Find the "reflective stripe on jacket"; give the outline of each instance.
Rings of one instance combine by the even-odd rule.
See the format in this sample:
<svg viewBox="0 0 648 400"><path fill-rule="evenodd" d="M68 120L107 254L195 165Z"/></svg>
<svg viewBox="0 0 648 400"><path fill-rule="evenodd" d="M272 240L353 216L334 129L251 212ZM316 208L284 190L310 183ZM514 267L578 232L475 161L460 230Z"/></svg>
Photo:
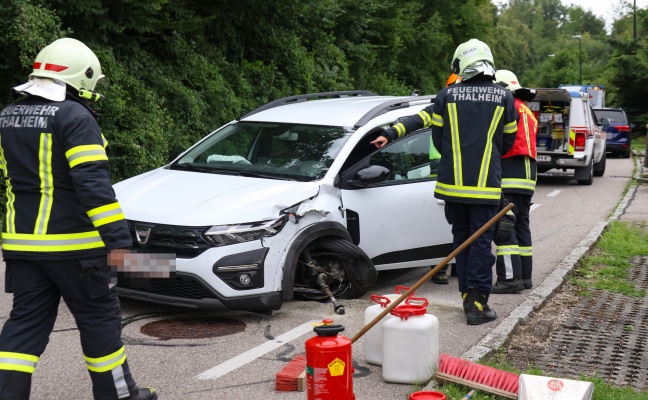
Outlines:
<svg viewBox="0 0 648 400"><path fill-rule="evenodd" d="M511 150L504 155L502 162L502 190L506 193L518 193L532 196L534 193L537 179L536 156L536 141L538 129L538 124L537 120L531 111L521 99L515 99L516 109L519 115L519 119L517 133L515 142Z"/></svg>

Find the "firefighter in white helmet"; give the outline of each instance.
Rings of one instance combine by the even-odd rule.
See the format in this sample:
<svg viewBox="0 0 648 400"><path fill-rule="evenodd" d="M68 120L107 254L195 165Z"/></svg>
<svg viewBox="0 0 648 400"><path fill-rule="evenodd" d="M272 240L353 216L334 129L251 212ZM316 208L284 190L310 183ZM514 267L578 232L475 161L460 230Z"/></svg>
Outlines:
<svg viewBox="0 0 648 400"><path fill-rule="evenodd" d="M441 153L434 197L445 201L445 215L452 228L454 247L458 247L497 214L500 206L501 192L501 157L512 147L517 129L517 114L514 107L514 100L510 92L493 83L495 68L490 48L482 41L473 38L457 47L451 62L451 70L460 77L461 81L443 89L437 94L434 103L417 114L404 119L401 124L387 130L372 143L379 147L391 140L418 129L431 126L434 147ZM456 271L468 325L483 324L496 319L496 313L487 304L492 286L492 267L496 260L491 251L494 230L492 226L456 257Z"/></svg>
<svg viewBox="0 0 648 400"><path fill-rule="evenodd" d="M497 281L493 288L493 293L517 293L532 287L532 243L529 213L537 179L536 160L536 140L538 129L538 121L525 103L535 98L535 91L521 86L515 74L508 70L498 70L495 75L495 83L511 91L515 100L515 104L519 117L516 140L513 147L502 158L502 190L507 201L516 204L512 211L515 215L514 222L513 238L505 244L496 243L497 247L497 261L496 265Z"/></svg>
<svg viewBox="0 0 648 400"><path fill-rule="evenodd" d="M121 310L111 278L107 255L121 261L132 241L129 229L111 184L106 145L89 102L102 97L93 90L103 77L99 60L87 46L75 39L65 38L55 41L41 50L35 60L29 81L14 88L18 101L0 111L0 165L7 187L7 199L3 224L3 254L6 265L6 291L13 294L13 309L0 334L0 400L26 400L30 398L31 379L54 326L61 296L75 317L79 330L83 355L92 382L94 399L109 400L117 399L148 400L158 399L154 389L137 387L130 373L121 334Z"/></svg>

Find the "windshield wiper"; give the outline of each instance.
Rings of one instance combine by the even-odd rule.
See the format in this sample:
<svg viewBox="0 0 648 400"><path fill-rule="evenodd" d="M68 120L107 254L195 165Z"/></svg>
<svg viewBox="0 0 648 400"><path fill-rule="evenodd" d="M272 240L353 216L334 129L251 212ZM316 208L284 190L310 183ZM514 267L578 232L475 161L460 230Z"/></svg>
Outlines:
<svg viewBox="0 0 648 400"><path fill-rule="evenodd" d="M189 163L185 163L181 164L174 164L170 165L169 169L174 169L181 170L199 172L208 173L210 172L207 168L199 167Z"/></svg>
<svg viewBox="0 0 648 400"><path fill-rule="evenodd" d="M262 178L280 180L284 180L295 181L295 179L271 174L266 174L253 171L249 171L245 170L247 171L238 171L238 172L240 176L251 177Z"/></svg>

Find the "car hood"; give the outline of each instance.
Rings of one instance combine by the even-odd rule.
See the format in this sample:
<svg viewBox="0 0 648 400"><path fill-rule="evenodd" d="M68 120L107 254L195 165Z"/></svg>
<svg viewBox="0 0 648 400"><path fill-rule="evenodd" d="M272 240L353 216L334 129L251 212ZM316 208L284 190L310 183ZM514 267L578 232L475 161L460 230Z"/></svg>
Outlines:
<svg viewBox="0 0 648 400"><path fill-rule="evenodd" d="M187 226L203 226L261 221L279 217L279 211L318 194L320 184L313 182L297 182L172 170L160 168L114 184L116 194L126 218L134 221Z"/></svg>

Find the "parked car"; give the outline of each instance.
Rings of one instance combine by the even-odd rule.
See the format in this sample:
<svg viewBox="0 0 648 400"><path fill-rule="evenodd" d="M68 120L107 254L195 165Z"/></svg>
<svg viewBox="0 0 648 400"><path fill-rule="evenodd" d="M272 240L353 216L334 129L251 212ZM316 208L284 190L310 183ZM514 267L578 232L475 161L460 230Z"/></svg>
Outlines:
<svg viewBox="0 0 648 400"><path fill-rule="evenodd" d="M610 124L604 124L604 131L606 134L606 151L616 155L620 155L625 158L631 157L631 127L628 121L624 110L620 108L595 108L594 111L598 120L602 123L605 117Z"/></svg>
<svg viewBox="0 0 648 400"><path fill-rule="evenodd" d="M589 102L587 93L576 91L570 91L564 88L541 88L536 90L536 96L529 106L539 120L539 129L537 137L537 172L542 173L551 169L572 170L577 181L580 185L592 185L594 176L600 177L604 175L606 164L606 137L599 125Z"/></svg>
<svg viewBox="0 0 648 400"><path fill-rule="evenodd" d="M431 135L429 128L414 132L377 149L370 142L398 119L416 113L434 101L435 96L388 97L361 90L293 96L271 102L219 128L191 147L168 165L118 183L114 187L133 234L133 250L140 252L171 253L176 257L176 273L174 279L150 279L119 277L117 288L122 297L185 307L254 310L277 310L285 299L296 298L317 300L355 298L365 294L377 279L377 271L436 265L453 251L451 229L444 217L444 202L434 198L435 178L431 177L429 154Z"/></svg>

